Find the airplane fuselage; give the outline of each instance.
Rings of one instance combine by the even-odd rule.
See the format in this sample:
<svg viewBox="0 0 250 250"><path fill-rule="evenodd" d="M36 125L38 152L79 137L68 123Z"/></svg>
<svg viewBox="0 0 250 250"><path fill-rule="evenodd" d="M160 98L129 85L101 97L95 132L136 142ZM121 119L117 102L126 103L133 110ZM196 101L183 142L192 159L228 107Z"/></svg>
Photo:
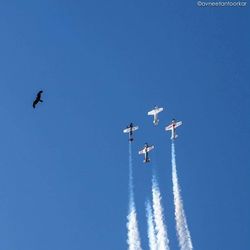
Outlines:
<svg viewBox="0 0 250 250"><path fill-rule="evenodd" d="M144 151L145 149L144 158L144 163L146 163L150 162L149 155L149 151L148 150L149 146L147 146L149 145L145 146Z"/></svg>
<svg viewBox="0 0 250 250"><path fill-rule="evenodd" d="M154 115L154 120L153 121L154 125L158 125L159 121L157 113L155 114Z"/></svg>
<svg viewBox="0 0 250 250"><path fill-rule="evenodd" d="M177 138L176 131L176 125L177 124L173 123L172 128L172 137L171 138L172 140Z"/></svg>
<svg viewBox="0 0 250 250"><path fill-rule="evenodd" d="M148 162L148 152L145 152L144 158L144 162Z"/></svg>

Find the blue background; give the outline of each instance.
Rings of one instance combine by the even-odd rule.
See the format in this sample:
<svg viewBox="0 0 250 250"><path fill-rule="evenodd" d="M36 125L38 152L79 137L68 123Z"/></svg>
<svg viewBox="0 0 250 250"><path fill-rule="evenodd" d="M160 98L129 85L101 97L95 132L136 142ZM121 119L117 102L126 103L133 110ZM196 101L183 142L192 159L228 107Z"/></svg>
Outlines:
<svg viewBox="0 0 250 250"><path fill-rule="evenodd" d="M249 227L250 223L249 183L249 129L250 125L249 108L250 104L249 45L249 8L200 8L195 1L117 1L113 0L107 1L30 1L19 1L1 1L0 16L0 112L1 116L0 131L0 248L6 250L103 249L108 250L127 249L126 219L128 208L128 141L122 130L132 121L140 127L135 136L133 150L135 197L140 233L143 249L148 249L145 207L145 199L150 197L152 169L156 169L161 192L171 249L178 249L175 227L171 175L171 150L170 133L165 133L164 128L174 117L184 122L178 131L179 137L176 143L177 166L188 223L195 249L241 250L250 249ZM153 163L147 165L142 164L143 158L137 154L145 142L156 145L150 157ZM159 126L155 128L150 117L145 114L156 105L163 106L165 110L161 113ZM44 89L44 102L34 110L31 105L36 92Z"/></svg>

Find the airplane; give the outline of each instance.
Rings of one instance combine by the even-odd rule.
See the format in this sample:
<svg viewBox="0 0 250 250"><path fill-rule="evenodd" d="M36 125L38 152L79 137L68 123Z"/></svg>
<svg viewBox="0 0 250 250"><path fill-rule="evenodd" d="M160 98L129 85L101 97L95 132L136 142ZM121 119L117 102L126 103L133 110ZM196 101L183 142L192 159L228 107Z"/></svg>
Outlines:
<svg viewBox="0 0 250 250"><path fill-rule="evenodd" d="M165 129L167 131L172 131L171 139L173 140L177 138L178 136L176 133L176 128L180 126L181 124L182 126L182 121L176 121L176 119L173 119L170 125L166 126Z"/></svg>
<svg viewBox="0 0 250 250"><path fill-rule="evenodd" d="M134 131L138 130L139 127L138 126L134 126L133 123L130 123L129 127L128 125L127 128L122 131L125 133L129 133L129 141L132 142L133 141L133 137L132 136Z"/></svg>
<svg viewBox="0 0 250 250"><path fill-rule="evenodd" d="M156 107L152 110L148 112L148 115L153 115L154 117L154 118L153 122L155 126L158 125L159 121L158 116L159 113L163 111L163 108L158 108L158 106L154 106Z"/></svg>
<svg viewBox="0 0 250 250"><path fill-rule="evenodd" d="M36 99L34 101L32 106L33 106L34 109L39 102L43 102L43 100L41 100L41 95L43 92L41 89L37 94Z"/></svg>
<svg viewBox="0 0 250 250"><path fill-rule="evenodd" d="M143 149L139 151L139 154L144 154L144 161L142 162L147 163L151 162L150 161L148 154L150 150L151 152L152 148L153 150L154 148L153 144L152 146L147 145L149 144L147 143L146 142Z"/></svg>

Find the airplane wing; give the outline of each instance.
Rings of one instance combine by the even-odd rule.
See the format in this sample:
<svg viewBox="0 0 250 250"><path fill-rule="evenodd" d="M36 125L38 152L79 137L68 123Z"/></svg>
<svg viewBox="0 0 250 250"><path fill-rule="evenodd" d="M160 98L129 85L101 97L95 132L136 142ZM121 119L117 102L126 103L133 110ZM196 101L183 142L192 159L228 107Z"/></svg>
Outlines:
<svg viewBox="0 0 250 250"><path fill-rule="evenodd" d="M133 128L132 126L132 129L129 127L123 130L124 133L129 133L131 130L134 131L138 130L139 127L138 126L134 126Z"/></svg>
<svg viewBox="0 0 250 250"><path fill-rule="evenodd" d="M163 108L158 108L157 111L157 113L159 113L163 111Z"/></svg>
<svg viewBox="0 0 250 250"><path fill-rule="evenodd" d="M148 112L148 115L154 115L159 113L163 111L163 108L156 108Z"/></svg>
<svg viewBox="0 0 250 250"><path fill-rule="evenodd" d="M178 126L182 125L182 121L178 121L177 123L176 121L175 127L180 127Z"/></svg>
<svg viewBox="0 0 250 250"><path fill-rule="evenodd" d="M154 149L154 146L153 145L147 148L147 152L152 151L150 150Z"/></svg>
<svg viewBox="0 0 250 250"><path fill-rule="evenodd" d="M166 131L171 130L172 130L173 126L173 124L171 124L166 127L165 128Z"/></svg>
<svg viewBox="0 0 250 250"><path fill-rule="evenodd" d="M141 154L145 154L145 148L141 150L137 153Z"/></svg>
<svg viewBox="0 0 250 250"><path fill-rule="evenodd" d="M123 130L123 133L129 133L130 132L130 128L127 128Z"/></svg>
<svg viewBox="0 0 250 250"><path fill-rule="evenodd" d="M155 109L150 111L149 110L148 115L155 115L156 113Z"/></svg>
<svg viewBox="0 0 250 250"><path fill-rule="evenodd" d="M132 131L134 131L138 130L139 127L138 126L134 126L133 128L132 126Z"/></svg>

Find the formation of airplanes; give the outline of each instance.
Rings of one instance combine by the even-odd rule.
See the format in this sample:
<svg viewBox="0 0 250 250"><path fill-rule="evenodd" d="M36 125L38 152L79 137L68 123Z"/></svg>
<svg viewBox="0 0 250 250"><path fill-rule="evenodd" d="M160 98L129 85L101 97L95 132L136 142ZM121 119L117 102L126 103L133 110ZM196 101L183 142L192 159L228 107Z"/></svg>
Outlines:
<svg viewBox="0 0 250 250"><path fill-rule="evenodd" d="M182 121L177 121L176 119L172 119L172 122L168 125L165 127L165 131L171 131L171 140L175 140L178 136L176 133L177 126L178 127L182 125ZM163 108L161 107L155 106L153 110L150 110L147 114L151 116L152 114L153 118L153 123L156 127L159 123L159 121L158 114L163 111ZM154 149L154 145L149 146L148 143L145 143L144 147L139 152L139 154L144 154L144 163L150 163L149 152ZM133 125L135 124L131 123L123 130L124 133L128 133L129 137L129 141L131 142L134 140L133 136L133 132L139 129L139 127Z"/></svg>
<svg viewBox="0 0 250 250"><path fill-rule="evenodd" d="M178 121L174 118L171 123L165 127L166 132L167 131L171 131L171 140L175 140L178 136L176 133L177 126L178 127L182 125L182 121ZM159 123L159 119L158 117L159 113L163 111L162 107L155 106L153 110L151 110L147 113L149 116L153 116L153 123L156 127ZM154 145L149 146L146 142L144 146L139 152L139 154L144 154L144 163L150 163L149 152L154 149ZM123 133L127 133L129 137L129 141L131 142L134 140L133 135L134 132L139 129L139 127L134 125L132 122L123 130ZM37 94L35 99L32 105L34 109L38 103L42 102L44 101L40 98L43 92L41 89Z"/></svg>

